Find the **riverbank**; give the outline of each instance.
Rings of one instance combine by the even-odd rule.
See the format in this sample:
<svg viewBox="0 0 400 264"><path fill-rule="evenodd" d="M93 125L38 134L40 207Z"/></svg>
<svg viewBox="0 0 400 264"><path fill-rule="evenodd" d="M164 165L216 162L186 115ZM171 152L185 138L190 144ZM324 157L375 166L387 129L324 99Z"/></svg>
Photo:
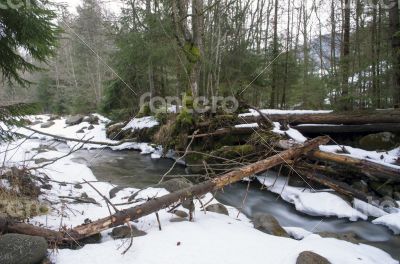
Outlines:
<svg viewBox="0 0 400 264"><path fill-rule="evenodd" d="M80 250L61 249L57 251L49 251L51 260L57 263L68 263L85 260L85 263L131 263L159 263L161 259L167 263L241 263L247 261L254 263L295 263L299 254L304 251L312 251L323 256L332 263L398 263L383 251L363 244L358 245L332 238L323 238L300 229L291 229L291 235L300 240L269 235L254 229L250 220L241 214L237 219L238 212L236 208L228 207L229 216L210 212L204 213L200 208L212 199L211 194L195 202L196 208L194 222L188 222L186 217L181 218L165 210L159 212L162 231L160 231L156 216L152 215L142 218L137 223L130 223L148 234L133 239L132 247L124 255L120 254L130 245L130 239L115 240L105 231L99 243L86 245ZM30 223L58 230L62 226L71 227L109 215L109 210L106 202L99 192L105 195L120 210L143 202L149 198L159 197L169 192L165 189L149 188L142 191L129 204L119 205L127 202L138 189L134 188L126 188L115 193L115 197L110 198L110 193L116 186L106 182L98 182L88 164L82 164L75 154L65 157L77 143L68 142L68 147L55 143L47 136L39 139L19 140L8 145L2 145L0 153L9 150L6 157L0 157L8 167L15 166L38 167L38 161L50 163L57 157L63 157L42 169L37 169L34 173L48 177L47 190L42 188L43 193L38 199L49 203L51 210L48 215L34 217ZM92 125L94 129L89 130L90 124L85 122L76 125L65 127L65 119L55 119L50 132L60 135L74 136L78 138L87 138L94 137L100 141L106 140L105 127L107 120L99 118L99 123ZM125 143L114 150L131 149L138 149L144 154L153 154L157 158L159 149L148 144ZM76 198L83 198L87 203L80 203ZM47 122L50 117L42 116L43 122ZM91 182L95 189L84 182ZM36 124L36 128L40 129L41 124ZM99 157L102 149L97 149ZM243 245L251 245L251 250ZM81 130L88 133L76 133ZM178 210L185 211L181 206ZM214 204L219 203L213 199Z"/></svg>

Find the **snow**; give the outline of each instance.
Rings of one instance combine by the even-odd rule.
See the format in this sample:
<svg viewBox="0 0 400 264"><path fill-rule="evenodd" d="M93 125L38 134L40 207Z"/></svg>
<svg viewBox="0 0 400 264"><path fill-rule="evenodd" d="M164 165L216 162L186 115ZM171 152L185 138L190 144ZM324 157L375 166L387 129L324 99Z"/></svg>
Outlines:
<svg viewBox="0 0 400 264"><path fill-rule="evenodd" d="M134 118L122 129L125 130L133 130L131 131L140 130L146 128L151 128L159 125L159 123L156 119L156 118L152 116L147 116L149 117L138 118Z"/></svg>
<svg viewBox="0 0 400 264"><path fill-rule="evenodd" d="M287 232L289 236L297 240L301 240L308 236L312 234L312 233L302 228L296 227L283 227L286 232Z"/></svg>
<svg viewBox="0 0 400 264"><path fill-rule="evenodd" d="M256 123L250 123L248 124L244 124L236 125L235 128L257 128L260 126Z"/></svg>
<svg viewBox="0 0 400 264"><path fill-rule="evenodd" d="M280 115L291 114L295 115L314 114L327 114L332 112L334 111L326 110L288 110L268 109L262 109L260 110L263 114L270 115ZM259 113L256 111L250 108L249 113L245 113L238 115L241 117L255 116L259 116Z"/></svg>
<svg viewBox="0 0 400 264"><path fill-rule="evenodd" d="M399 235L400 233L400 211L399 213L389 214L383 216L372 221L375 224L384 225L391 229L396 235Z"/></svg>
<svg viewBox="0 0 400 264"><path fill-rule="evenodd" d="M113 240L105 230L101 243L88 245L79 250L60 249L56 251L49 251L51 260L56 263L127 263L148 264L161 262L174 264L221 263L234 264L249 263L295 263L298 255L304 251L312 251L325 257L332 263L398 263L382 250L362 244L354 244L331 238L323 238L297 227L286 227L287 232L297 240L272 236L254 229L251 222L242 214L237 218L238 210L228 206L229 216L212 213L205 213L200 210L201 204L196 200L195 222L169 222L176 217L165 210L159 212L162 230L159 231L156 216L148 215L131 224L148 233L146 236L134 238L132 248L124 255L120 254L128 247L129 240ZM88 165L77 163L73 154L59 160L45 168L35 171L39 174L45 173L51 180L52 189L45 191L39 198L44 202L51 202L52 209L48 215L32 218L30 223L58 230L60 226L73 227L81 224L87 219L95 220L110 215L107 206L101 195L83 181L89 181L98 190L107 196L113 185L105 182L98 182ZM314 215L332 215L354 219L365 219L365 215L352 208L349 204L334 194L327 192L314 193L310 190L284 186L287 179L280 177L272 187L275 178L267 175L258 177L259 181L268 186L271 191L281 193L284 199L294 204L300 211ZM38 139L20 139L8 144L0 145L0 160L5 160L5 166L37 166L33 160L43 158L49 160L64 156L74 144L69 142L67 147L62 143L50 141L51 137L42 137ZM149 198L159 197L169 193L164 189L148 188L138 193L135 204L116 206L120 210L140 204ZM65 128L65 119L55 120L56 125L42 131L74 138L74 131L83 128L85 124ZM162 149L143 143L127 143L111 149L138 149L155 157L159 157ZM111 201L114 204L126 203L128 197L137 192L137 188L127 188L117 193ZM60 198L60 196L78 197L84 193L96 200L97 204L68 203L68 199ZM105 141L105 123L100 123L88 137L93 136L99 141ZM55 147L39 154L38 148L44 145ZM400 222L393 219L389 221L383 218L378 223L395 224ZM211 193L202 198L203 204L213 198ZM82 189L73 188L76 183L82 184ZM2 151L12 149L7 155ZM245 248L251 244L251 250ZM175 154L169 151L170 157ZM179 206L178 210L186 210ZM39 124L35 129L41 129ZM43 116L44 121L49 117ZM20 130L29 134L33 133ZM214 199L212 203L218 203Z"/></svg>
<svg viewBox="0 0 400 264"><path fill-rule="evenodd" d="M374 217L379 217L387 215L388 213L377 207L371 204L365 202L358 199L354 199L353 202L353 207L366 215Z"/></svg>
<svg viewBox="0 0 400 264"><path fill-rule="evenodd" d="M270 171L262 176L257 176L258 181L265 186L272 192L278 194L286 201L295 205L296 210L312 216L335 216L339 218L347 218L352 221L356 221L359 219L365 220L369 217L361 212L355 209L347 202L335 194L328 192L317 192L309 188L300 188L289 186L287 184L287 177L278 176L275 172Z"/></svg>

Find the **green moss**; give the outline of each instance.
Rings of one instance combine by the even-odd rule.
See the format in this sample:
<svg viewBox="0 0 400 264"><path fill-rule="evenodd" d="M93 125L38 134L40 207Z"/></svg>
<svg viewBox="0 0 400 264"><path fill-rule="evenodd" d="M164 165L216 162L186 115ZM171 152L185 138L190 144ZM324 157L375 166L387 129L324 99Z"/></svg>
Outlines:
<svg viewBox="0 0 400 264"><path fill-rule="evenodd" d="M137 118L146 117L144 116L149 116L151 115L151 111L149 103L146 103L142 105L137 116Z"/></svg>
<svg viewBox="0 0 400 264"><path fill-rule="evenodd" d="M201 58L201 52L199 48L193 44L188 42L184 45L183 49L186 56L189 62L194 63L198 62Z"/></svg>
<svg viewBox="0 0 400 264"><path fill-rule="evenodd" d="M177 117L175 131L176 133L180 133L182 131L187 131L191 129L195 122L194 119L193 115L186 110L184 108Z"/></svg>
<svg viewBox="0 0 400 264"><path fill-rule="evenodd" d="M231 159L233 158L246 156L251 154L255 152L255 146L251 145L241 145L237 146L225 146L219 149L212 152L211 151L211 155L224 158Z"/></svg>

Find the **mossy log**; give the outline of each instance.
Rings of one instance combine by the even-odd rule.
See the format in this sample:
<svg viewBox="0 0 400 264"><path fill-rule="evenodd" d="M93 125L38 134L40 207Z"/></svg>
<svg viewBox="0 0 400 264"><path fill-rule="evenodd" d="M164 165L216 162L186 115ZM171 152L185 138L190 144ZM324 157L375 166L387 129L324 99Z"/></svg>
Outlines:
<svg viewBox="0 0 400 264"><path fill-rule="evenodd" d="M156 212L179 202L185 201L194 197L199 197L207 193L221 189L230 184L234 183L258 173L263 172L280 164L296 158L317 148L321 145L329 142L329 137L319 137L308 142L303 145L295 147L268 158L232 171L217 178L202 183L149 201L140 205L118 212L113 215L100 219L89 224L78 226L74 228L60 232L54 231L33 226L22 223L15 223L6 221L0 219L0 232L10 232L28 234L32 234L46 238L52 244L56 243L61 244L79 241L113 227L119 226L142 217Z"/></svg>

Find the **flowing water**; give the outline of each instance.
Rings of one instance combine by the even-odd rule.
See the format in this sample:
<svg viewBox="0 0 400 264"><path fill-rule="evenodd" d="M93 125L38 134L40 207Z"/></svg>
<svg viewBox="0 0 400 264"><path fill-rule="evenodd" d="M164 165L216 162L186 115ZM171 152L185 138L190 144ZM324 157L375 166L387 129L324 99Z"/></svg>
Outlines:
<svg viewBox="0 0 400 264"><path fill-rule="evenodd" d="M217 199L222 203L238 208L242 208L242 212L250 218L255 213L261 212L270 214L276 217L282 226L295 227L300 227L305 229L314 233L323 232L343 233L350 232L354 232L361 238L364 243L378 247L391 254L393 258L400 259L400 237L392 234L390 230L383 226L375 225L367 221L363 221L351 222L345 219L308 216L295 210L294 206L281 200L278 195L262 190L256 184L252 184L249 190L246 200L243 207L243 198L246 196L247 184L243 183L238 183L226 188L217 195ZM100 153L97 149L93 151L81 151L76 154L76 160L89 165L98 180L110 182L117 185L128 187L142 188L157 183L163 174L168 171L173 164L173 161L166 159L154 160L147 156L140 155L138 152L126 151L114 152L116 151L105 150ZM173 175L186 175L184 166L177 165L175 169L169 174Z"/></svg>

